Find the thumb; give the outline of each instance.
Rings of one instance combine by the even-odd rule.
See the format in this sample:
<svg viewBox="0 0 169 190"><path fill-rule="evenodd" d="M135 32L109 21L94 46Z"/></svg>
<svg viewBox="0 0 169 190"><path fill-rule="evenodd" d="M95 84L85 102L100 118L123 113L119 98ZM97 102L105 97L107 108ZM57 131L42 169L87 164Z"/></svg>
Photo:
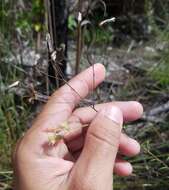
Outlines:
<svg viewBox="0 0 169 190"><path fill-rule="evenodd" d="M117 153L119 145L121 131L123 122L123 118L121 110L119 108L112 106L110 106L98 113L97 115L89 127L86 137L85 145L77 163L78 174L79 174L86 177L88 181L93 181L97 182L101 185L98 189L109 189L106 183L110 183L109 184L112 190L112 184L110 184L112 181L112 174ZM104 185L104 184L107 186L101 186ZM96 189L98 188L94 188L92 189ZM88 179L91 178L93 179Z"/></svg>

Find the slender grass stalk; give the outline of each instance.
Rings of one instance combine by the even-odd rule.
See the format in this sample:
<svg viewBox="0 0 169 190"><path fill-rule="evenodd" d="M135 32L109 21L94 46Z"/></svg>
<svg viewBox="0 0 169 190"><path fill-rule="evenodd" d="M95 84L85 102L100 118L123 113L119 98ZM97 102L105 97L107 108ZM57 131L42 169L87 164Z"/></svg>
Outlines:
<svg viewBox="0 0 169 190"><path fill-rule="evenodd" d="M81 23L83 18L82 17L82 10L83 0L79 0L78 5L78 19L77 34L77 45L76 56L76 60L75 75L77 75L78 74L80 65L81 58L82 48L82 30Z"/></svg>

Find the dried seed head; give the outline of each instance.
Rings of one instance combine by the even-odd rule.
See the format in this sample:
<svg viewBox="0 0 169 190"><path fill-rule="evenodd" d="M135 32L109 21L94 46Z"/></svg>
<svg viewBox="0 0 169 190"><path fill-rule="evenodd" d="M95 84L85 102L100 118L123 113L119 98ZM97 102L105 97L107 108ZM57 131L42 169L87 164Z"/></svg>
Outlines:
<svg viewBox="0 0 169 190"><path fill-rule="evenodd" d="M54 146L52 145L54 145L64 137L59 135L53 134L53 135L48 137L49 146L50 145Z"/></svg>

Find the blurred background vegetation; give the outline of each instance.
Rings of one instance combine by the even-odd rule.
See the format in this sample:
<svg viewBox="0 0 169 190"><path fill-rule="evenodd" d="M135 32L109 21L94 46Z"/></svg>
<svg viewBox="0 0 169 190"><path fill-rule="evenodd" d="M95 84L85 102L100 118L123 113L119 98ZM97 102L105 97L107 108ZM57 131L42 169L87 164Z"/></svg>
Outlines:
<svg viewBox="0 0 169 190"><path fill-rule="evenodd" d="M89 1L89 8L86 0L84 4L84 17L88 25L84 23L83 36L83 53L81 61L81 69L87 67L86 52L89 52L94 62L99 61L105 65L108 73L105 81L97 91L92 99L96 102L119 100L137 100L144 104L145 110L145 114L141 120L133 124L128 124L125 128L126 133L135 138L141 143L142 147L141 154L137 157L129 160L133 163L134 169L134 173L131 177L125 178L115 178L115 189L120 190L134 189L139 190L160 189L169 190L169 80L169 2L166 0L124 1L108 0L106 1ZM46 42L47 25L45 5L43 0L1 0L0 9L0 96L0 189L7 190L12 188L12 175L11 154L17 141L31 125L32 120L40 110L43 103L34 97L36 91L40 95L48 95L46 77L43 73L47 73L48 56ZM76 7L71 0L68 8L70 13L68 19L68 45L67 74L66 78L70 78L74 74L75 62L77 30ZM117 17L114 23L107 24L103 27L99 27L98 23L113 16ZM56 88L50 87L50 93Z"/></svg>

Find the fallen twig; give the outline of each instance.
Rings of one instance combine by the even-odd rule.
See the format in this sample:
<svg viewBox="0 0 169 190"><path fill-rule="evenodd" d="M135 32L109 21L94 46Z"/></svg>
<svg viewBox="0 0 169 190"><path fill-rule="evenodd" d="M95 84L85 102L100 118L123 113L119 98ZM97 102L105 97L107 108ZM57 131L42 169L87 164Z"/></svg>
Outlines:
<svg viewBox="0 0 169 190"><path fill-rule="evenodd" d="M152 116L160 114L165 112L169 112L169 101L164 104L152 109L151 111L150 109L149 116Z"/></svg>
<svg viewBox="0 0 169 190"><path fill-rule="evenodd" d="M152 109L144 114L142 118L142 120L149 121L155 123L162 123L164 122L164 118L160 116L161 117L157 117L163 113L165 113L169 112L169 101L164 104Z"/></svg>

